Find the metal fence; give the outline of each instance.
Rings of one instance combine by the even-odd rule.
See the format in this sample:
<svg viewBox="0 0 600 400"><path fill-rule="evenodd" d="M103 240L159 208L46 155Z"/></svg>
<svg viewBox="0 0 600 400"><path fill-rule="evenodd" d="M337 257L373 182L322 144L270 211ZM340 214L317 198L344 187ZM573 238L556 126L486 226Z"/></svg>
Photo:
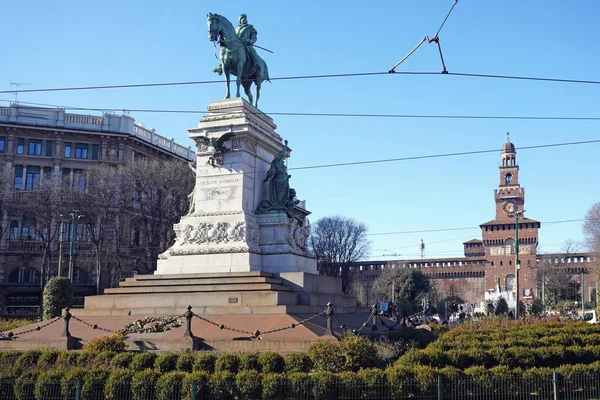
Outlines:
<svg viewBox="0 0 600 400"><path fill-rule="evenodd" d="M417 380L406 379L365 382L358 379L316 379L312 377L296 380L282 376L280 380L271 381L267 383L232 380L192 382L155 382L123 381L71 380L53 381L22 378L14 379L0 379L0 400L112 400L191 400L200 399L223 400L344 400L373 399L377 400L408 399L419 399L438 400L449 399L540 400L544 399L559 400L583 400L600 399L600 375L574 375L565 377L555 374L550 378L534 377L520 377L474 378L458 377L450 379L439 376Z"/></svg>

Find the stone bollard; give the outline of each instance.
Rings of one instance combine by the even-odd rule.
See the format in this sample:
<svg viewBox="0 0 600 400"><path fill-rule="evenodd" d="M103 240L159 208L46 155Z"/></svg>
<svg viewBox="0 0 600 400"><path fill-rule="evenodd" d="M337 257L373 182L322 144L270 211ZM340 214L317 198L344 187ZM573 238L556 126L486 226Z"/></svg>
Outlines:
<svg viewBox="0 0 600 400"><path fill-rule="evenodd" d="M186 319L186 332L184 333L184 337L193 337L193 335L191 329L191 324L194 313L191 311L192 307L191 305L188 305L187 310L184 314L184 316Z"/></svg>
<svg viewBox="0 0 600 400"><path fill-rule="evenodd" d="M333 319L334 313L333 306L331 302L328 302L327 305L326 312L327 320L326 335L329 335L334 336L333 327Z"/></svg>
<svg viewBox="0 0 600 400"><path fill-rule="evenodd" d="M66 308L65 309L65 313L63 317L64 321L64 330L61 336L64 337L70 338L71 336L70 332L69 331L69 322L71 318L70 308L68 307Z"/></svg>
<svg viewBox="0 0 600 400"><path fill-rule="evenodd" d="M378 314L378 305L376 302L372 307L373 324L372 325L371 330L374 331L378 331L377 320L379 315Z"/></svg>

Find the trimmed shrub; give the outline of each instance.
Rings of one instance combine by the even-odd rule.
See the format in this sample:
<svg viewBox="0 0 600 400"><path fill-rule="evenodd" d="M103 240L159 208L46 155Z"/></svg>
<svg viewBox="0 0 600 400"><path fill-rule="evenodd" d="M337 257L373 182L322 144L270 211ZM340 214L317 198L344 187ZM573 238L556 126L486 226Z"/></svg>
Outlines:
<svg viewBox="0 0 600 400"><path fill-rule="evenodd" d="M38 359L37 363L38 367L44 368L54 366L57 362L58 357L63 352L53 349L44 349Z"/></svg>
<svg viewBox="0 0 600 400"><path fill-rule="evenodd" d="M0 399L12 399L16 398L14 391L14 385L15 381L21 374L22 370L17 367L4 367L0 369Z"/></svg>
<svg viewBox="0 0 600 400"><path fill-rule="evenodd" d="M248 370L258 371L260 370L259 359L258 361L259 355L256 353L245 353L239 356L239 370L242 371L250 371Z"/></svg>
<svg viewBox="0 0 600 400"><path fill-rule="evenodd" d="M117 354L111 359L110 364L111 366L117 368L128 368L134 356L134 354L129 352L125 352Z"/></svg>
<svg viewBox="0 0 600 400"><path fill-rule="evenodd" d="M86 369L78 367L67 369L62 378L61 387L61 394L63 399L68 400L75 400L77 383L79 380L82 385L83 381L87 374L87 370Z"/></svg>
<svg viewBox="0 0 600 400"><path fill-rule="evenodd" d="M99 367L110 366L111 359L117 354L111 351L102 351L97 353L92 353L93 360L92 358L90 358L90 362L92 362L94 366Z"/></svg>
<svg viewBox="0 0 600 400"><path fill-rule="evenodd" d="M76 363L77 366L82 367L87 367L93 362L94 358L94 353L92 353L84 351L80 351L77 356Z"/></svg>
<svg viewBox="0 0 600 400"><path fill-rule="evenodd" d="M154 369L158 372L164 374L175 370L177 362L178 355L174 353L165 353L156 357L154 364Z"/></svg>
<svg viewBox="0 0 600 400"><path fill-rule="evenodd" d="M16 381L14 388L14 393L18 400L35 400L35 396L34 392L35 386L39 373L39 371L33 371L29 370L22 373Z"/></svg>
<svg viewBox="0 0 600 400"><path fill-rule="evenodd" d="M292 373L287 376L288 383L289 387L289 394L291 398L305 399L314 398L314 379L306 373Z"/></svg>
<svg viewBox="0 0 600 400"><path fill-rule="evenodd" d="M179 355L177 359L176 366L176 370L186 372L192 372L194 363L194 356L191 352L187 351L180 354Z"/></svg>
<svg viewBox="0 0 600 400"><path fill-rule="evenodd" d="M83 346L82 350L87 351L94 352L111 351L116 353L123 352L127 349L128 346L125 341L126 336L121 333L116 333L110 336L97 337L88 342Z"/></svg>
<svg viewBox="0 0 600 400"><path fill-rule="evenodd" d="M198 371L187 374L183 381L182 386L182 390L181 394L183 399L191 399L192 382L196 382L196 399L208 399L210 395L210 388L209 384L210 374L206 372L202 371Z"/></svg>
<svg viewBox="0 0 600 400"><path fill-rule="evenodd" d="M54 369L46 371L40 373L37 379L34 389L35 398L38 400L51 400L55 399L61 395L61 380L64 374L64 371L57 369Z"/></svg>
<svg viewBox="0 0 600 400"><path fill-rule="evenodd" d="M246 371L242 371L237 374L235 379L236 383L237 394L239 398L246 399L257 399L261 398L262 390L262 384L261 375L258 371L248 370Z"/></svg>
<svg viewBox="0 0 600 400"><path fill-rule="evenodd" d="M299 372L303 372L308 373L312 368L312 362L309 356L304 352L297 352L289 354L285 357L285 371L288 373Z"/></svg>
<svg viewBox="0 0 600 400"><path fill-rule="evenodd" d="M72 367L77 366L77 361L79 354L79 352L73 351L60 351L58 357L56 361L56 365L64 367Z"/></svg>
<svg viewBox="0 0 600 400"><path fill-rule="evenodd" d="M233 373L229 371L222 371L213 373L209 379L210 391L210 400L234 400L236 393L235 377Z"/></svg>
<svg viewBox="0 0 600 400"><path fill-rule="evenodd" d="M390 389L388 384L386 375L384 370L378 369L361 369L356 374L356 382L362 398L368 399L377 398L390 398L391 396Z"/></svg>
<svg viewBox="0 0 600 400"><path fill-rule="evenodd" d="M287 389L289 385L288 381L285 375L281 374L261 374L262 380L263 395L263 399L282 399L286 398L287 394Z"/></svg>
<svg viewBox="0 0 600 400"><path fill-rule="evenodd" d="M358 336L352 333L347 333L338 344L344 357L344 366L343 370L357 371L361 368L370 368L375 367L377 362L376 353L376 349L373 343L369 340Z"/></svg>
<svg viewBox="0 0 600 400"><path fill-rule="evenodd" d="M360 393L362 393L363 389L363 383L355 372L346 371L338 374L337 375L339 386L339 391L338 393L340 398L363 398L367 399L372 397L360 397ZM378 398L376 396L372 398Z"/></svg>
<svg viewBox="0 0 600 400"><path fill-rule="evenodd" d="M285 361L283 357L279 353L271 352L266 352L258 354L258 360L260 367L262 373L283 373L285 370Z"/></svg>
<svg viewBox="0 0 600 400"><path fill-rule="evenodd" d="M49 280L44 289L43 294L43 317L45 320L58 317L62 315L62 309L72 306L74 293L73 287L71 282L68 278L62 277L54 277Z"/></svg>
<svg viewBox="0 0 600 400"><path fill-rule="evenodd" d="M183 381L187 374L184 372L178 371L174 371L165 374L160 377L157 382L156 387L156 395L157 400L164 400L179 399L182 389L182 385Z"/></svg>
<svg viewBox="0 0 600 400"><path fill-rule="evenodd" d="M156 399L156 384L157 380L161 377L160 373L150 369L146 369L146 370L139 372L132 377L131 384L132 400L139 400Z"/></svg>
<svg viewBox="0 0 600 400"><path fill-rule="evenodd" d="M214 354L206 352L207 353L201 353L196 355L193 367L193 371L207 372L212 374L215 370L215 365L217 357Z"/></svg>
<svg viewBox="0 0 600 400"><path fill-rule="evenodd" d="M21 353L21 355L17 358L16 362L16 366L24 368L30 368L35 365L36 365L41 355L41 351L37 350L28 350L30 351L25 351Z"/></svg>
<svg viewBox="0 0 600 400"><path fill-rule="evenodd" d="M143 353L136 354L131 361L129 367L132 371L136 372L140 372L146 369L152 369L156 358L157 357L155 353L147 352L141 352Z"/></svg>
<svg viewBox="0 0 600 400"><path fill-rule="evenodd" d="M344 371L345 358L341 351L339 343L335 341L325 340L317 340L309 345L306 351L312 362L313 368L317 371L340 372Z"/></svg>
<svg viewBox="0 0 600 400"><path fill-rule="evenodd" d="M104 389L105 383L110 375L110 371L105 368L94 368L89 371L84 380L84 383L82 387L82 392L81 394L82 400L92 400L103 399L105 398Z"/></svg>
<svg viewBox="0 0 600 400"><path fill-rule="evenodd" d="M215 363L215 372L230 371L228 372L237 373L239 368L239 356L235 354L229 354L225 353L220 355L217 359Z"/></svg>
<svg viewBox="0 0 600 400"><path fill-rule="evenodd" d="M337 376L334 373L325 371L318 371L310 377L314 380L318 380L318 398L324 400L336 400L340 397L339 393L340 386L339 388Z"/></svg>
<svg viewBox="0 0 600 400"><path fill-rule="evenodd" d="M134 375L133 371L125 369L116 369L111 372L106 382L104 387L104 391L105 395L108 400L118 400L130 397L131 387L131 381Z"/></svg>
<svg viewBox="0 0 600 400"><path fill-rule="evenodd" d="M1 351L0 354L0 371L5 368L15 367L17 360L21 355L22 353L23 352L14 350L9 350L11 351Z"/></svg>

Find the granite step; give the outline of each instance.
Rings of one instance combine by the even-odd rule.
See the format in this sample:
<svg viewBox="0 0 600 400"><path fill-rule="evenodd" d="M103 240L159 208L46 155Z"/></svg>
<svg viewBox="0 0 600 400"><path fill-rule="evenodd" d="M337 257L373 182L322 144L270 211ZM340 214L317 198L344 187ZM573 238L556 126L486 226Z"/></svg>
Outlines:
<svg viewBox="0 0 600 400"><path fill-rule="evenodd" d="M136 275L131 278L127 278L126 281L133 281L131 280L140 281L158 280L171 279L181 280L190 279L203 279L226 278L260 277L271 278L276 277L275 274L261 271L246 271L244 272L233 272L211 273L200 273L178 274L165 274L143 275Z"/></svg>
<svg viewBox="0 0 600 400"><path fill-rule="evenodd" d="M200 278L178 279L146 280L137 280L129 278L125 281L119 283L119 287L141 287L164 286L176 286L199 285L212 285L235 284L245 284L249 285L256 284L274 284L283 285L282 280L280 279L265 277L223 277L221 278Z"/></svg>
<svg viewBox="0 0 600 400"><path fill-rule="evenodd" d="M258 291L264 291L287 292L291 291L291 287L285 285L265 283L266 284L251 284L241 283L239 284L204 284L168 286L163 285L157 286L139 286L123 287L106 289L104 294L123 294L146 293L174 293L197 292L235 292Z"/></svg>

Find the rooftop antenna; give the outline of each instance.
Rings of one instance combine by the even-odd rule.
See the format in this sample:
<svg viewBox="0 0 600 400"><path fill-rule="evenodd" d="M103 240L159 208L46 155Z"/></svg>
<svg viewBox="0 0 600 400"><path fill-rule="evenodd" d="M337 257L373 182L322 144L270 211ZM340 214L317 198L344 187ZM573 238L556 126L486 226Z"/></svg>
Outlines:
<svg viewBox="0 0 600 400"><path fill-rule="evenodd" d="M423 239L421 239L419 247L420 249L420 256L422 260L424 258L425 246Z"/></svg>
<svg viewBox="0 0 600 400"><path fill-rule="evenodd" d="M438 47L439 52L443 69L442 74L447 74L448 72L446 68L443 56L439 39L439 34L446 22L451 13L458 2L458 0L455 0L450 10L435 35L431 39L429 36L425 36L409 53L391 68L388 72L391 73L395 73L395 69L408 58L426 41L429 43L436 43Z"/></svg>
<svg viewBox="0 0 600 400"><path fill-rule="evenodd" d="M29 86L32 84L20 82L12 82L11 80L10 85L12 87L16 87L16 89L14 93L15 97L15 104L18 104L18 96L19 88L22 86Z"/></svg>

